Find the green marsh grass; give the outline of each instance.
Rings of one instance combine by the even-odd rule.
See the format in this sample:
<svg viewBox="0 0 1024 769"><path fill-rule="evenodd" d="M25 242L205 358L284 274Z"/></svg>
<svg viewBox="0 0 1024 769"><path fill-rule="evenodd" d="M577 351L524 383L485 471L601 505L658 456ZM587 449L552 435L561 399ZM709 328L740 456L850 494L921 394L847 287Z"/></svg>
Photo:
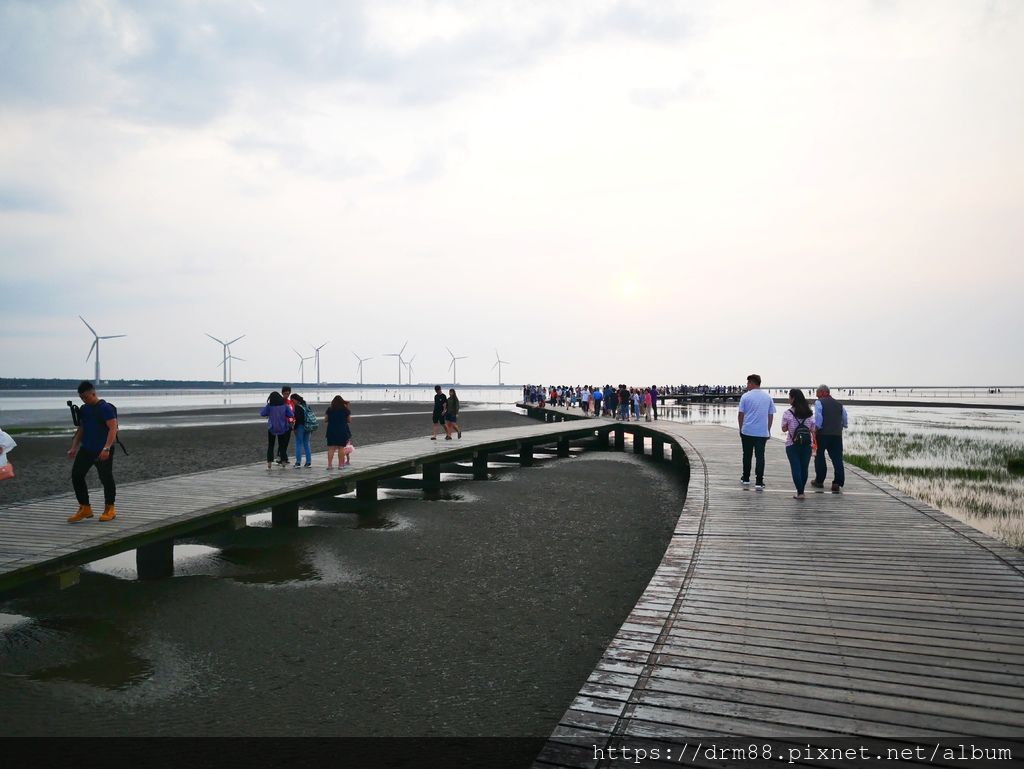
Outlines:
<svg viewBox="0 0 1024 769"><path fill-rule="evenodd" d="M868 429L847 433L845 458L852 464L884 479L899 489L992 535L1015 547L1024 549L1024 479L1019 468L1024 456L1024 444L1013 430L995 431L987 427L975 430L973 426L942 429L929 425L929 432L902 430L900 425L888 430Z"/></svg>

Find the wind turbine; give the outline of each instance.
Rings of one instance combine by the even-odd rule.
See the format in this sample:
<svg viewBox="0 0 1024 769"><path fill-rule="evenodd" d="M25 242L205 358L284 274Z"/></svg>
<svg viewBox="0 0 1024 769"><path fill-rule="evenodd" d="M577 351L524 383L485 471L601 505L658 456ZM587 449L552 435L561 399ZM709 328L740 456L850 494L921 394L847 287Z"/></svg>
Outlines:
<svg viewBox="0 0 1024 769"><path fill-rule="evenodd" d="M448 351L451 358L451 362L449 368L453 373L453 384L458 384L457 379L457 360L464 359L469 356L455 356L453 352L446 345L446 350Z"/></svg>
<svg viewBox="0 0 1024 769"><path fill-rule="evenodd" d="M492 371L496 366L498 370L498 382L499 386L503 385L501 370L502 363L509 366L510 362L501 360L497 350L495 348L496 360L495 365L492 365Z"/></svg>
<svg viewBox="0 0 1024 769"><path fill-rule="evenodd" d="M223 386L227 387L231 379L229 372L229 362L231 354L230 349L230 345L238 341L246 335L242 335L228 342L225 342L207 333L205 335L222 345L223 351L222 365L224 370L223 373Z"/></svg>
<svg viewBox="0 0 1024 769"><path fill-rule="evenodd" d="M326 342L318 347L313 347L314 351L316 372L317 382L317 386L321 385L320 368L320 350L330 342Z"/></svg>
<svg viewBox="0 0 1024 769"><path fill-rule="evenodd" d="M97 334L93 328L80 315L79 317L94 336L94 341L89 350L86 360L90 357L95 349L95 381L96 385L101 385L100 374L100 361L99 340L106 339L118 338L126 336L125 334L101 336Z"/></svg>
<svg viewBox="0 0 1024 769"><path fill-rule="evenodd" d="M301 384L304 385L304 366L305 360L312 360L315 356L303 356L296 350L292 348L300 360L300 364L299 369Z"/></svg>
<svg viewBox="0 0 1024 769"><path fill-rule="evenodd" d="M402 366L404 362L401 357L408 343L408 340L402 347L398 353L384 354L384 357L398 357L398 385L402 384L401 383L401 372Z"/></svg>
<svg viewBox="0 0 1024 769"><path fill-rule="evenodd" d="M407 373L407 383L411 385L413 376L413 368L412 364L415 359L416 355L413 355L411 359L406 363Z"/></svg>
<svg viewBox="0 0 1024 769"><path fill-rule="evenodd" d="M353 352L354 357L358 360L357 372L359 376L360 381L360 385L363 385L363 366L364 362L372 359L372 357L362 358Z"/></svg>

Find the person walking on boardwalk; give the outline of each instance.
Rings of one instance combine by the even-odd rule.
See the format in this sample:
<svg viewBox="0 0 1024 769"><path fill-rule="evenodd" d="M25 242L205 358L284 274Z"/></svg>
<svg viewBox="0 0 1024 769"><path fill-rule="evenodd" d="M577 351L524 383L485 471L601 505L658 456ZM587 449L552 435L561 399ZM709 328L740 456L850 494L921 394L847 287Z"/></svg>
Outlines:
<svg viewBox="0 0 1024 769"><path fill-rule="evenodd" d="M652 385L650 389L651 393L651 406L654 420L658 420L658 414L657 414L659 391L656 385Z"/></svg>
<svg viewBox="0 0 1024 769"><path fill-rule="evenodd" d="M458 423L458 417L460 405L455 389L450 388L446 404L446 439L451 439L452 432L456 432L460 440L463 434Z"/></svg>
<svg viewBox="0 0 1024 769"><path fill-rule="evenodd" d="M293 432L295 437L295 459L294 468L302 467L302 455L305 454L305 467L311 467L310 435L306 428L306 409L310 408L302 396L297 394L292 394L291 399L294 416Z"/></svg>
<svg viewBox="0 0 1024 769"><path fill-rule="evenodd" d="M288 465L287 448L291 432L291 423L294 418L292 409L280 392L273 391L268 398L267 404L260 410L260 416L267 417L268 442L267 453L267 464L268 470L273 468L275 440L277 443L278 464L284 467Z"/></svg>
<svg viewBox="0 0 1024 769"><path fill-rule="evenodd" d="M348 402L339 395L335 395L325 414L327 450L327 470L333 469L333 458L337 456L339 469L350 462L344 450L352 438L350 425L351 421L351 413Z"/></svg>
<svg viewBox="0 0 1024 769"><path fill-rule="evenodd" d="M742 447L742 469L741 484L745 487L750 485L751 454L755 456L755 490L764 491L765 445L769 437L776 409L770 395L760 389L761 377L757 374L750 374L747 379L747 390L739 400L738 418Z"/></svg>
<svg viewBox="0 0 1024 769"><path fill-rule="evenodd" d="M784 412L781 422L782 431L786 433L786 451L796 492L794 499L805 500L805 487L808 480L809 468L815 429L812 410L801 389L794 388L789 391L789 402L792 407Z"/></svg>
<svg viewBox="0 0 1024 769"><path fill-rule="evenodd" d="M832 462L834 473L834 478L830 491L835 494L840 493L845 483L845 472L843 460L843 449L842 432L848 425L848 414L844 405L830 396L830 388L822 383L816 390L817 399L814 405L814 421L816 426L817 448L815 459L815 479L811 484L814 488L823 490L827 474L826 451Z"/></svg>
<svg viewBox="0 0 1024 769"><path fill-rule="evenodd" d="M104 490L104 511L99 517L99 521L110 521L116 517L115 503L116 485L113 475L113 446L117 438L118 428L116 409L98 396L91 381L82 381L76 389L83 404L79 413L79 424L67 456L74 460L71 473L72 484L79 507L76 513L68 518L68 523L75 523L93 516L90 501L88 486L85 479L90 468L95 466Z"/></svg>
<svg viewBox="0 0 1024 769"><path fill-rule="evenodd" d="M653 400L651 392L651 388L649 387L644 389L642 408L641 410L645 418L646 423L652 421L652 414Z"/></svg>
<svg viewBox="0 0 1024 769"><path fill-rule="evenodd" d="M432 433L431 440L436 440L439 428L443 428L446 432L446 436L451 437L445 422L445 414L447 403L447 398L443 392L440 385L435 385L434 405L432 415Z"/></svg>

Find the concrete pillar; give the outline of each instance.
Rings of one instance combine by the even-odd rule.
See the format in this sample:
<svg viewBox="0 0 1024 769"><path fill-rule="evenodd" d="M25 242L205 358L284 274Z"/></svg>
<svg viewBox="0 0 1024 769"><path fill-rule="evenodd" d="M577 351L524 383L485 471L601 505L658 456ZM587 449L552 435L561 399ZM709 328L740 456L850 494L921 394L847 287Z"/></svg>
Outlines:
<svg viewBox="0 0 1024 769"><path fill-rule="evenodd" d="M356 497L358 501L375 502L378 498L378 482L375 478L371 480L356 480Z"/></svg>
<svg viewBox="0 0 1024 769"><path fill-rule="evenodd" d="M681 447L676 446L672 446L672 464L679 469L688 471L689 468L688 461Z"/></svg>
<svg viewBox="0 0 1024 769"><path fill-rule="evenodd" d="M533 465L533 445L522 445L519 452L520 466L525 467L529 467Z"/></svg>
<svg viewBox="0 0 1024 769"><path fill-rule="evenodd" d="M297 502L289 502L273 506L272 509L272 525L275 527L297 527L299 518Z"/></svg>
<svg viewBox="0 0 1024 769"><path fill-rule="evenodd" d="M422 470L424 495L427 497L436 497L439 493L441 488L440 473L441 468L439 463L424 464Z"/></svg>
<svg viewBox="0 0 1024 769"><path fill-rule="evenodd" d="M660 438L652 436L652 441L651 446L653 459L664 460L664 443Z"/></svg>
<svg viewBox="0 0 1024 769"><path fill-rule="evenodd" d="M621 451L624 450L624 442L625 432L620 426L613 429L614 435L614 444L615 450Z"/></svg>
<svg viewBox="0 0 1024 769"><path fill-rule="evenodd" d="M644 447L645 439L643 434L636 429L633 433L633 454L638 455L644 454Z"/></svg>
<svg viewBox="0 0 1024 769"><path fill-rule="evenodd" d="M603 430L598 432L597 439L597 445L600 450L608 450L609 446L609 430Z"/></svg>
<svg viewBox="0 0 1024 769"><path fill-rule="evenodd" d="M173 548L174 542L173 538L170 538L136 548L136 560L139 579L159 579L173 576Z"/></svg>
<svg viewBox="0 0 1024 769"><path fill-rule="evenodd" d="M80 568L75 566L56 573L52 577L54 585L60 590L69 588L79 584L80 578Z"/></svg>
<svg viewBox="0 0 1024 769"><path fill-rule="evenodd" d="M562 437L558 439L557 450L557 456L563 458L570 456L570 441L568 437Z"/></svg>
<svg viewBox="0 0 1024 769"><path fill-rule="evenodd" d="M489 476L488 465L488 454L484 451L474 453L473 460L473 476L474 480L487 480Z"/></svg>

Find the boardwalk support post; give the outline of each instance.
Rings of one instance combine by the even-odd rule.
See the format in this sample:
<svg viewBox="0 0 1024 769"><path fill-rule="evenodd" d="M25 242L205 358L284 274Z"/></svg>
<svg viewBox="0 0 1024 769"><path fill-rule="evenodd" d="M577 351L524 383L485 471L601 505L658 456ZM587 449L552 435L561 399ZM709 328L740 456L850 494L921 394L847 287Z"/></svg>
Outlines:
<svg viewBox="0 0 1024 769"><path fill-rule="evenodd" d="M272 525L275 527L297 527L299 519L298 510L298 502L288 502L272 506Z"/></svg>
<svg viewBox="0 0 1024 769"><path fill-rule="evenodd" d="M652 459L663 460L664 458L664 443L660 438L652 437L651 450Z"/></svg>
<svg viewBox="0 0 1024 769"><path fill-rule="evenodd" d="M614 430L614 444L615 450L621 451L624 450L625 442L624 440L625 436L624 430L620 427L616 427Z"/></svg>
<svg viewBox="0 0 1024 769"><path fill-rule="evenodd" d="M63 590L72 587L78 584L80 580L80 568L76 566L60 571L53 575L53 581L58 590Z"/></svg>
<svg viewBox="0 0 1024 769"><path fill-rule="evenodd" d="M138 576L142 580L167 578L173 576L174 569L173 562L173 548L174 542L173 537L136 548L136 561Z"/></svg>
<svg viewBox="0 0 1024 769"><path fill-rule="evenodd" d="M570 441L568 437L562 437L558 439L557 450L557 456L561 458L570 457Z"/></svg>
<svg viewBox="0 0 1024 769"><path fill-rule="evenodd" d="M521 444L519 451L519 462L521 467L529 467L533 465L533 446L530 444Z"/></svg>
<svg viewBox="0 0 1024 769"><path fill-rule="evenodd" d="M422 466L423 489L425 498L438 498L441 488L441 483L440 479L441 467L440 463L434 462L425 464Z"/></svg>
<svg viewBox="0 0 1024 769"><path fill-rule="evenodd" d="M605 430L597 432L597 445L599 450L609 450L609 431Z"/></svg>
<svg viewBox="0 0 1024 769"><path fill-rule="evenodd" d="M645 436L638 430L634 430L633 435L633 454L638 455L644 454L645 442Z"/></svg>
<svg viewBox="0 0 1024 769"><path fill-rule="evenodd" d="M375 478L371 480L356 480L356 496L357 500L367 502L375 502L378 498L378 482Z"/></svg>
<svg viewBox="0 0 1024 769"><path fill-rule="evenodd" d="M474 480L487 480L489 476L488 469L488 454L485 450L474 453L473 460L473 476Z"/></svg>

